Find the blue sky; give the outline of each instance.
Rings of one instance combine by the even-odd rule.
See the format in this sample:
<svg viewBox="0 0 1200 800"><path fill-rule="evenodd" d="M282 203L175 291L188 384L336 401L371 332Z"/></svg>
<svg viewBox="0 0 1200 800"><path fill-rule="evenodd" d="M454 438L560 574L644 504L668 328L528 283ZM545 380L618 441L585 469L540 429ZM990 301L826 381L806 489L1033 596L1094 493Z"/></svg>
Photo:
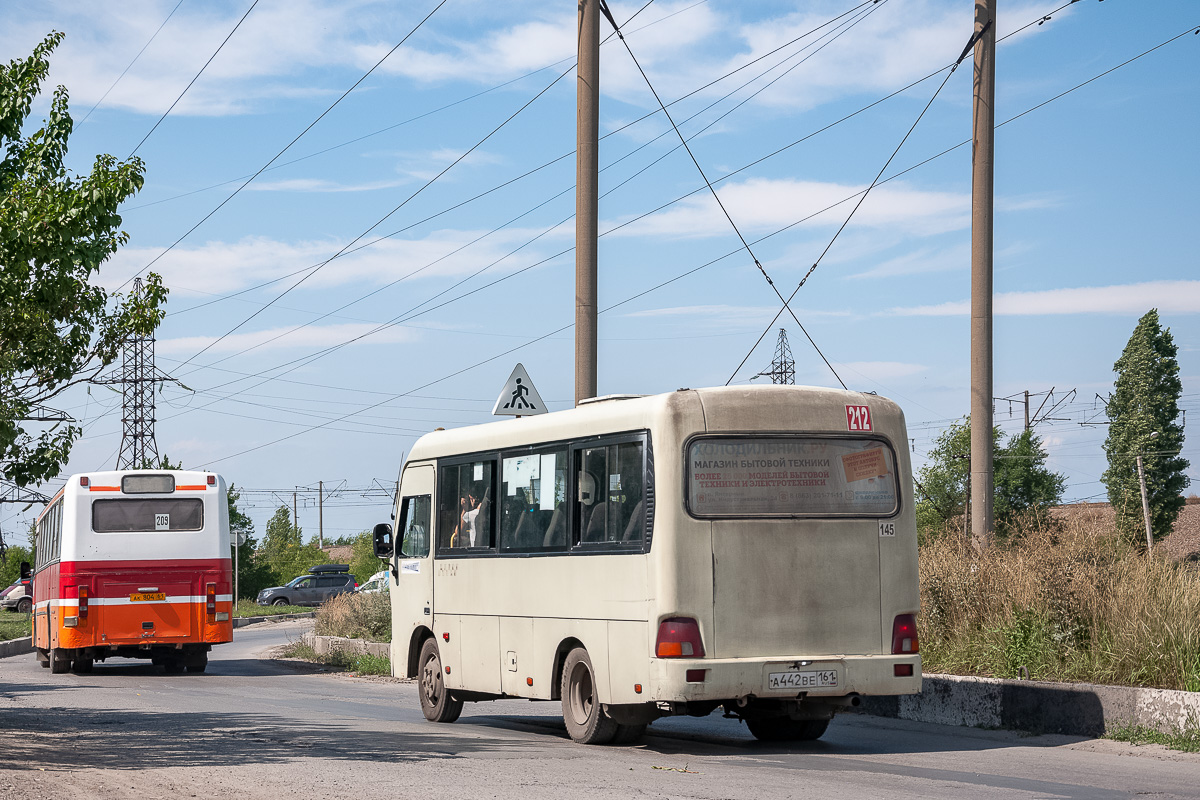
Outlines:
<svg viewBox="0 0 1200 800"><path fill-rule="evenodd" d="M122 211L130 242L102 271L100 282L115 289L152 261L172 292L157 343L158 365L189 388L167 384L158 396L158 449L186 466L213 468L243 488L258 529L295 486L341 486L324 510L326 535L352 534L388 516L387 501L362 490L394 481L402 455L423 431L484 422L514 363L521 361L552 410L573 401L574 3L449 0L367 79L266 170L164 256L165 250L269 161L419 23L437 3L260 0L189 91L136 152L147 164L145 188ZM1081 0L1001 42L997 59L997 122L1007 121L1183 33L1187 35L998 129L996 140L995 385L997 397L1054 391L1055 418L1039 425L1053 468L1067 474L1067 499L1102 499L1103 437L1099 400L1112 387L1112 367L1140 315L1156 306L1178 345L1186 408L1200 422L1200 291L1194 233L1200 121L1200 8L1187 0ZM944 72L815 135L817 131L954 62L972 32L972 2L940 0L763 2L655 0L626 27L629 45L666 102L683 134L766 271L787 295L820 254L940 84ZM660 112L650 92L615 38L602 47L599 392L650 393L726 383L780 307ZM905 408L917 465L937 436L969 406L970 152L967 142L972 114L969 59L948 82L890 166L873 190L791 305L848 387L891 396ZM51 28L68 35L53 57L49 84L67 85L76 126L70 161L83 171L97 152L127 157L205 63L252 3L182 0L86 3L9 0L0 9L0 58L23 58ZM59 398L84 427L67 472L113 468L120 442L119 394L96 387ZM792 319L782 318L795 357L797 384L838 385ZM1063 4L1001 0L998 28L1005 37ZM732 379L743 384L771 365L774 328ZM1011 433L1022 426L1023 408L998 401L996 421ZM300 524L316 534L315 494L301 495ZM10 533L36 510L0 509L0 527ZM281 292L344 248L349 249L278 300ZM613 3L616 19L629 19L642 3ZM745 68L747 63L822 25L816 32ZM1184 454L1200 465L1194 436Z"/></svg>

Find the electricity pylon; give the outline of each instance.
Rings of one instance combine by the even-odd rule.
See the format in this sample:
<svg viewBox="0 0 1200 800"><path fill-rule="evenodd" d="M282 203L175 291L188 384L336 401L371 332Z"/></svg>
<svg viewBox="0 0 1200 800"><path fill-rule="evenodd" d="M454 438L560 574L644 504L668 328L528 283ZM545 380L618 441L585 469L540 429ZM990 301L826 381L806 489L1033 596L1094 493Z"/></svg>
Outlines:
<svg viewBox="0 0 1200 800"><path fill-rule="evenodd" d="M770 377L773 384L795 385L795 365L784 327L780 328L775 355L769 371L760 372L754 377Z"/></svg>

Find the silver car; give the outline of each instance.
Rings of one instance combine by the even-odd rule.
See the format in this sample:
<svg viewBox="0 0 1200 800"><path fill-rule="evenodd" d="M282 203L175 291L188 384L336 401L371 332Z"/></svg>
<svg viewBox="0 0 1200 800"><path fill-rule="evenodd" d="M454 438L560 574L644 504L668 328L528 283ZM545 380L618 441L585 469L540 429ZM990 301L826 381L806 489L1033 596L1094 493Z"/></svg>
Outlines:
<svg viewBox="0 0 1200 800"><path fill-rule="evenodd" d="M256 602L260 605L280 605L317 606L336 595L354 591L357 585L355 577L349 573L347 565L319 565L311 568L310 574L299 576L283 586L264 589L259 594Z"/></svg>

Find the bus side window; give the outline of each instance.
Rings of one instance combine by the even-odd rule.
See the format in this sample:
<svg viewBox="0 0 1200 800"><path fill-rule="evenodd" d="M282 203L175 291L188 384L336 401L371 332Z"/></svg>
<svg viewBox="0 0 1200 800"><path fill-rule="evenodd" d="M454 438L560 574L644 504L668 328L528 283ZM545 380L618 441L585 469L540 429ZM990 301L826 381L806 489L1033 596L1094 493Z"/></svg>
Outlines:
<svg viewBox="0 0 1200 800"><path fill-rule="evenodd" d="M429 532L431 495L422 495L404 498L401 514L401 536L400 555L409 558L423 558L429 555L430 541Z"/></svg>
<svg viewBox="0 0 1200 800"><path fill-rule="evenodd" d="M439 471L438 508L438 550L472 548L494 548L496 515L494 511L495 485L495 461L488 459L468 463L442 466Z"/></svg>
<svg viewBox="0 0 1200 800"><path fill-rule="evenodd" d="M573 544L610 544L641 543L644 535L645 501L645 482L643 466L644 443L629 442L583 449L576 452L577 488Z"/></svg>

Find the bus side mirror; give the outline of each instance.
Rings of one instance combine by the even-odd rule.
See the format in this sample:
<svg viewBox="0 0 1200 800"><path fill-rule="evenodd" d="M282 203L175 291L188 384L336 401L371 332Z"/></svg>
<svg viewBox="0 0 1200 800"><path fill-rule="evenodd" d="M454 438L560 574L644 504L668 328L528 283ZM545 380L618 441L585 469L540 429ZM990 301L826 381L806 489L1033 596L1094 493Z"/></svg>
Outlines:
<svg viewBox="0 0 1200 800"><path fill-rule="evenodd" d="M22 561L20 564L20 578L24 580L30 578L32 573L31 566L28 561Z"/></svg>
<svg viewBox="0 0 1200 800"><path fill-rule="evenodd" d="M374 526L373 533L373 547L375 556L382 559L386 559L391 558L394 549L393 540L393 533L392 526L388 523L380 523Z"/></svg>

